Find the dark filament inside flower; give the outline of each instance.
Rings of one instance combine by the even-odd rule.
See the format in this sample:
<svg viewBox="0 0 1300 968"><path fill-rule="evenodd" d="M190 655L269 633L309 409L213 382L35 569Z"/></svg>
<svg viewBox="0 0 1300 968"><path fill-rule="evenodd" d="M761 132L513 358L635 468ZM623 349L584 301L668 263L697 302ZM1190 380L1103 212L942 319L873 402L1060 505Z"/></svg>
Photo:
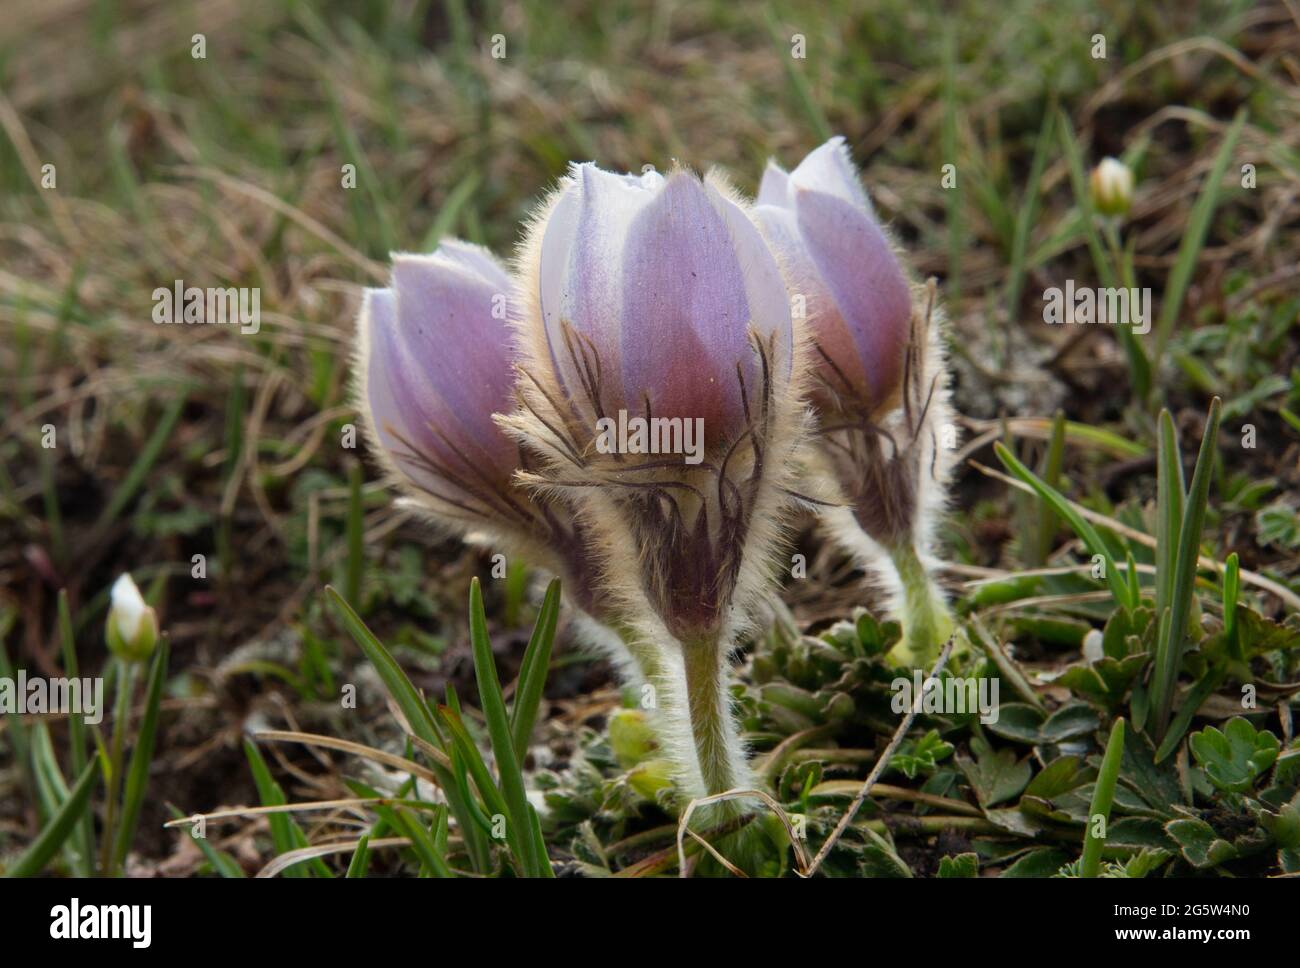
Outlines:
<svg viewBox="0 0 1300 968"><path fill-rule="evenodd" d="M552 488L605 488L623 513L638 551L643 591L670 631L683 642L716 632L736 584L756 496L765 468L765 450L770 439L773 400L772 361L775 351L775 333L765 339L751 328L749 337L759 365L759 386L748 386L742 360L735 367L744 423L737 433L713 444L699 464L661 458L635 462L626 454L597 452L592 426L578 411L585 409L598 420L609 412L601 378L602 366L594 344L564 322L564 347L579 378L578 397L561 404L527 373L523 374L546 400L557 419L549 419L523 399L522 403L555 439L551 443L565 466L549 471L544 478ZM653 415L650 399L643 394L640 413L648 422Z"/></svg>
<svg viewBox="0 0 1300 968"><path fill-rule="evenodd" d="M916 522L924 430L940 377L937 373L926 386L925 369L926 344L933 308L934 291L932 286L924 313L914 313L903 363L902 401L901 441L880 422L887 413L872 411L867 400L854 391L848 379L830 357L817 346L831 377L819 373L824 397L832 402L824 416L821 432L840 481L849 496L855 518L866 533L888 549L911 542ZM930 475L936 475L938 441L934 429L930 428Z"/></svg>

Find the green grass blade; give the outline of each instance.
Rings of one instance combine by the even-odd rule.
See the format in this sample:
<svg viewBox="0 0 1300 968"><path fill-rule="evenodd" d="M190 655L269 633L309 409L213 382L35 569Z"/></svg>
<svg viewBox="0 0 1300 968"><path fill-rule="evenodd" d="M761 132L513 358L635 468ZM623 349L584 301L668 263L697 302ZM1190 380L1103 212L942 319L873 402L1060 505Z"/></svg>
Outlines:
<svg viewBox="0 0 1300 968"><path fill-rule="evenodd" d="M1059 116L1058 129L1066 158L1075 200L1081 214L1084 234L1098 276L1105 288L1114 288L1117 284L1113 269L1106 255L1094 216L1086 173L1080 148L1074 136L1071 123L1067 114L1062 110Z"/></svg>
<svg viewBox="0 0 1300 968"><path fill-rule="evenodd" d="M99 775L100 762L98 758L91 760L74 785L62 806L27 849L5 872L5 877L29 877L39 874L48 862L72 834L89 805L90 797Z"/></svg>
<svg viewBox="0 0 1300 968"><path fill-rule="evenodd" d="M369 851L368 846L371 834L366 834L361 837L350 861L345 875L346 879L361 879L366 877L369 867Z"/></svg>
<svg viewBox="0 0 1300 968"><path fill-rule="evenodd" d="M1099 773L1095 785L1085 828L1085 838L1080 870L1080 877L1094 878L1098 876L1105 835L1097 836L1093 824L1101 817L1103 831L1108 822L1121 763L1124 743L1125 725L1123 718L1118 718L1112 727Z"/></svg>
<svg viewBox="0 0 1300 968"><path fill-rule="evenodd" d="M327 585L326 592L350 634L379 674L389 694L397 704L415 735L436 747L444 749L446 745L439 734L434 717L426 703L389 652L336 590ZM455 777L440 765L434 763L431 768L445 794L465 841L474 871L481 873L488 869L490 861L487 839L478 825L468 802L462 796Z"/></svg>
<svg viewBox="0 0 1300 968"><path fill-rule="evenodd" d="M153 432L122 481L117 488L95 524L94 533L100 534L109 528L133 498L146 479L149 472L158 459L178 420L188 399L189 390L187 388L176 393Z"/></svg>
<svg viewBox="0 0 1300 968"><path fill-rule="evenodd" d="M1162 298L1161 312L1158 323L1155 359L1157 367L1170 337L1207 234L1210 222L1216 208L1222 182L1246 118L1246 111L1243 106L1238 112L1221 145L1191 213Z"/></svg>
<svg viewBox="0 0 1300 968"><path fill-rule="evenodd" d="M413 812L404 808L395 808L387 812L391 815L390 823L410 840L413 848L423 864L438 878L449 879L455 876L447 864L430 832Z"/></svg>
<svg viewBox="0 0 1300 968"><path fill-rule="evenodd" d="M1189 691L1182 706L1174 716L1166 733L1154 757L1154 763L1158 764L1174 752L1188 729L1196 713L1205 701L1220 685L1227 672L1223 666L1206 673Z"/></svg>
<svg viewBox="0 0 1300 968"><path fill-rule="evenodd" d="M529 803L528 807L531 833L535 843L541 845L539 849L539 862L540 868L539 875L544 878L553 879L555 875L545 848L544 836L541 829L540 818L535 808Z"/></svg>
<svg viewBox="0 0 1300 968"><path fill-rule="evenodd" d="M1029 238L1037 216L1041 181L1045 168L1055 115L1049 110L1045 115L1036 143L1028 178L1015 225L1006 293L1006 301L1009 332L1015 327L1026 271L1026 263Z"/></svg>
<svg viewBox="0 0 1300 968"><path fill-rule="evenodd" d="M515 699L509 718L515 755L521 762L524 758L534 725L549 667L550 657L558 619L560 596L560 580L555 579L549 584L522 662Z"/></svg>
<svg viewBox="0 0 1300 968"><path fill-rule="evenodd" d="M1199 556L1199 547L1217 446L1217 436L1221 413L1221 399L1216 396L1212 401L1181 523L1175 572L1171 592L1170 617L1166 633L1157 644L1156 666L1153 677L1152 706L1155 714L1154 725L1161 738L1168 722L1188 624Z"/></svg>
<svg viewBox="0 0 1300 968"><path fill-rule="evenodd" d="M14 759L19 768L19 774L28 790L34 792L35 779L31 769L30 750L30 741L27 727L16 709L7 713L7 734L13 753ZM0 677L14 682L16 674L5 645L9 629L13 626L14 610L6 608L0 615Z"/></svg>
<svg viewBox="0 0 1300 968"><path fill-rule="evenodd" d="M1223 608L1225 635L1230 655L1239 660L1244 658L1240 645L1236 612L1240 594L1240 571L1238 554L1234 551L1226 560L1223 581Z"/></svg>
<svg viewBox="0 0 1300 968"><path fill-rule="evenodd" d="M458 711L450 706L440 706L438 710L441 720L453 742L457 759L453 762L458 770L462 793L470 804L474 802L466 780L472 778L483 802L483 809L476 812L474 818L484 830L492 831L492 816L497 815L507 818L506 841L516 859L523 863L522 847L518 838L518 829L511 822L511 812L505 798L493 777Z"/></svg>
<svg viewBox="0 0 1300 968"><path fill-rule="evenodd" d="M58 616L64 671L67 677L74 680L79 678L78 660L76 654L74 629L66 589L61 589L58 598ZM70 751L69 756L70 770L73 775L80 775L84 770L89 758L84 714L69 711L68 722ZM90 866L95 856L94 825L89 811L80 821L76 835L77 850L87 861L87 869L77 871L78 876L91 876Z"/></svg>
<svg viewBox="0 0 1300 968"><path fill-rule="evenodd" d="M225 879L244 879L246 875L242 868L229 854L214 847L206 837L196 837L187 831L183 835L188 837L203 854L216 874ZM174 806L169 805L169 810L174 820L188 819L186 815Z"/></svg>
<svg viewBox="0 0 1300 968"><path fill-rule="evenodd" d="M1001 443L997 441L994 445L996 454L1011 473L1030 486L1067 522L1084 543L1091 554L1101 556L1104 561L1106 579L1115 600L1120 606L1131 609L1137 604L1129 600L1130 590L1124 577L1116 566L1105 544L1092 526L1076 512L1059 492L1047 485L1023 464Z"/></svg>
<svg viewBox="0 0 1300 968"><path fill-rule="evenodd" d="M1041 477L1047 486L1055 488L1060 477L1063 461L1066 430L1066 421L1064 411L1058 410L1054 417L1050 439L1041 467ZM1043 564L1051 552L1058 519L1048 502L1039 501L1036 540L1036 555L1032 564L1037 567Z"/></svg>
<svg viewBox="0 0 1300 968"><path fill-rule="evenodd" d="M1156 578L1155 608L1158 616L1170 605L1177 552L1177 536L1182 519L1185 490L1181 458L1177 436L1170 413L1163 408L1158 419L1157 475Z"/></svg>
<svg viewBox="0 0 1300 968"><path fill-rule="evenodd" d="M442 745L427 704L393 657L342 596L332 586L326 586L325 591L351 636L375 668L390 695L397 704L416 736L438 747Z"/></svg>
<svg viewBox="0 0 1300 968"><path fill-rule="evenodd" d="M953 164L957 180L953 186L945 189L948 276L945 281L945 289L949 299L955 304L961 295L962 275L962 258L966 243L962 203L965 180L970 174L959 160L958 117L959 111L956 74L958 58L957 30L955 21L950 21L942 43L943 59L943 120L941 138L943 164Z"/></svg>
<svg viewBox="0 0 1300 968"><path fill-rule="evenodd" d="M772 9L769 5L765 10L766 25L773 45L781 52L787 79L817 141L823 143L831 138L834 133L807 79L797 65L796 59L789 56L790 42L789 37L784 35Z"/></svg>
<svg viewBox="0 0 1300 968"><path fill-rule="evenodd" d="M146 705L132 751L130 762L125 775L120 820L116 829L112 862L110 872L119 870L124 863L132 843L148 784L148 777L156 740L161 698L167 672L169 644L165 635L160 638L153 656L146 688Z"/></svg>
<svg viewBox="0 0 1300 968"><path fill-rule="evenodd" d="M516 755L508 717L491 650L479 581L473 578L470 589L470 633L481 706L485 717L512 828L518 832L524 868L528 876L539 876L542 871L538 856L538 846L529 819L528 806L522 773Z"/></svg>
<svg viewBox="0 0 1300 968"><path fill-rule="evenodd" d="M288 802L285 792L274 779L262 755L253 742L246 738L244 742L244 749L263 806L285 806ZM309 841L299 825L288 813L275 812L267 815L276 854L283 854L296 849L309 846ZM310 876L310 871L327 878L333 874L320 858L314 858L301 864L296 864L284 870L285 876L298 878Z"/></svg>

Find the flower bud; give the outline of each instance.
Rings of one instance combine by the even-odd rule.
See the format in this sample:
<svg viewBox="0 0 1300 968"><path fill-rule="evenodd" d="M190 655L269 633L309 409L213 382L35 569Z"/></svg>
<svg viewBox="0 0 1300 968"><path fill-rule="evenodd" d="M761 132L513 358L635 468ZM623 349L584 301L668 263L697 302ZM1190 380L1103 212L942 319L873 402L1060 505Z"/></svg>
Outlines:
<svg viewBox="0 0 1300 968"><path fill-rule="evenodd" d="M1103 215L1112 217L1125 215L1131 207L1134 189L1134 178L1132 170L1121 161L1112 157L1106 157L1092 171L1090 177L1090 192L1093 205L1097 212Z"/></svg>
<svg viewBox="0 0 1300 968"><path fill-rule="evenodd" d="M111 588L111 605L106 626L106 639L109 650L120 659L129 662L143 662L153 653L159 634L159 626L155 610L146 604L129 573L122 573Z"/></svg>
<svg viewBox="0 0 1300 968"><path fill-rule="evenodd" d="M647 604L678 640L716 636L731 608L747 554L756 547L753 509L775 497L801 408L792 389L794 330L780 269L745 208L726 187L679 169L669 175L617 175L587 164L575 166L548 208L533 222L522 261L526 304L519 330L527 354L526 406L514 424L519 439L548 465L537 473L536 485L581 494L591 520L604 532L609 575L630 579L618 595ZM635 423L648 430L646 447L621 432L616 442L610 429Z"/></svg>
<svg viewBox="0 0 1300 968"><path fill-rule="evenodd" d="M635 709L619 709L610 715L607 730L611 748L619 765L625 768L631 768L649 757L658 748L654 732L643 711Z"/></svg>
<svg viewBox="0 0 1300 968"><path fill-rule="evenodd" d="M494 416L514 409L516 369L508 317L513 280L489 250L457 240L445 240L432 255L394 254L391 287L366 291L358 321L358 401L374 452L410 505L438 525L472 543L521 557L563 578L565 594L588 614L602 621L610 617L591 592L590 565L578 524L562 500L541 500L517 484L515 474L526 467L516 443L498 425Z"/></svg>
<svg viewBox="0 0 1300 968"><path fill-rule="evenodd" d="M876 217L842 139L837 136L812 152L790 174L770 161L760 187L755 216L784 267L793 302L802 310L818 350L815 361L819 378L812 395L820 409L840 411L875 410L896 401L902 378L912 312L912 298L908 282Z"/></svg>
<svg viewBox="0 0 1300 968"><path fill-rule="evenodd" d="M893 585L895 608L904 624L904 643L922 659L936 651L950 626L942 596L922 563L943 503L952 447L939 439L951 422L945 362L937 324L934 284L914 292L862 186L842 138L835 138L811 152L791 173L770 162L763 177L755 213L770 246L779 254L792 296L802 297L817 352L818 382L811 396L819 418L820 452L805 487L829 486L823 520L836 540ZM892 561L892 569L881 569L882 551Z"/></svg>

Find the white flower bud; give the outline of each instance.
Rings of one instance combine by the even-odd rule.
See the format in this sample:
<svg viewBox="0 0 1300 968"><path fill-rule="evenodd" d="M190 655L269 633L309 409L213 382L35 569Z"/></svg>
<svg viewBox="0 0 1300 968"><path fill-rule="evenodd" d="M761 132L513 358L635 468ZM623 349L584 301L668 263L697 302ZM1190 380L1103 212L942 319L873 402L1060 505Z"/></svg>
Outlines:
<svg viewBox="0 0 1300 968"><path fill-rule="evenodd" d="M1134 178L1132 170L1122 162L1112 157L1106 157L1091 172L1090 185L1093 204L1096 210L1105 216L1122 216L1128 212L1132 203L1134 187Z"/></svg>
<svg viewBox="0 0 1300 968"><path fill-rule="evenodd" d="M158 619L155 610L147 605L129 573L123 573L115 582L111 590L111 605L106 626L106 641L111 652L126 661L137 662L145 660L152 654L159 635Z"/></svg>

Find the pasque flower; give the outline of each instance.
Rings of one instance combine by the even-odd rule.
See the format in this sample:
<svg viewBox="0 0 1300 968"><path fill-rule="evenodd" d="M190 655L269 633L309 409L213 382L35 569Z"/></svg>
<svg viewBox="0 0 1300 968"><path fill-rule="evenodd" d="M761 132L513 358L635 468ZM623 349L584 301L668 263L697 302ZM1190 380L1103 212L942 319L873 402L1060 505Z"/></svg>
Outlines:
<svg viewBox="0 0 1300 968"><path fill-rule="evenodd" d="M721 792L746 780L743 753L728 707L728 652L754 601L768 586L768 561L793 478L791 454L802 434L795 332L782 275L742 201L717 177L702 180L687 171L617 176L587 164L575 166L533 221L520 258L522 408L507 425L545 464L525 479L543 491L573 495L600 546L604 587L620 604L632 630L661 656L656 678L669 735L661 737L678 766L679 782L692 794ZM619 417L637 419L674 441L675 428L698 427L703 449L689 461L680 453L607 452L597 428Z"/></svg>
<svg viewBox="0 0 1300 968"><path fill-rule="evenodd" d="M882 550L894 564L894 574L882 573L895 587L904 630L900 658L928 659L948 635L952 626L942 596L923 563L932 538L933 524L942 505L950 460L939 434L951 425L946 376L935 316L934 288L911 286L859 180L842 138L837 137L811 152L791 173L770 162L762 180L754 214L783 266L795 303L804 308L814 344L815 383L810 396L819 414L819 454L811 476L828 479L839 491L822 514L833 536L879 572Z"/></svg>
<svg viewBox="0 0 1300 968"><path fill-rule="evenodd" d="M366 291L358 321L357 400L375 453L406 502L434 524L477 545L507 551L562 577L565 593L588 616L609 623L617 620L594 583L593 562L581 524L562 498L539 499L516 481L515 474L529 467L529 457L496 423L493 416L515 408L515 354L508 320L514 282L488 250L456 240L442 242L433 255L394 255L391 286ZM587 623L587 637L630 672L630 659L610 631Z"/></svg>

